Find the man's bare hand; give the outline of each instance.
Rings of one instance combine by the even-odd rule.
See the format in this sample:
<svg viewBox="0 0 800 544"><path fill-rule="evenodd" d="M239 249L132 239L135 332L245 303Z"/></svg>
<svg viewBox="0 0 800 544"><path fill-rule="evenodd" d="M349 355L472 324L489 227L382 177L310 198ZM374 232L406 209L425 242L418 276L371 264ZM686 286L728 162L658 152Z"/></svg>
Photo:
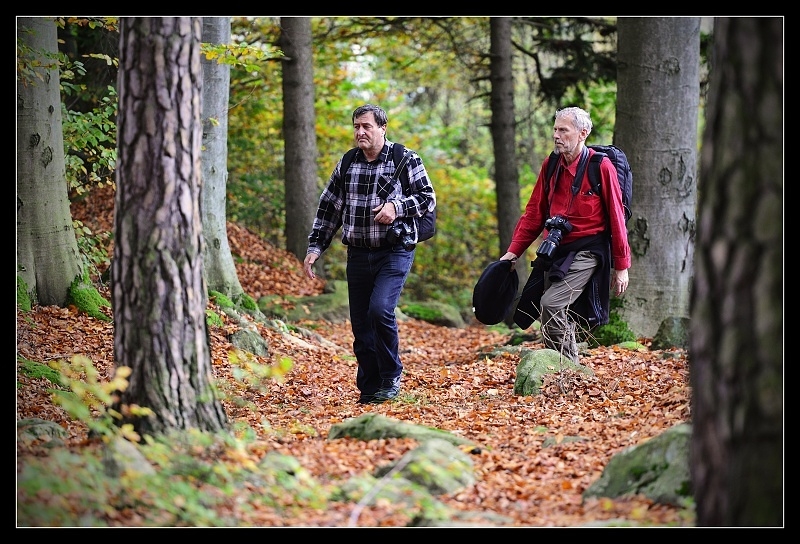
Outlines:
<svg viewBox="0 0 800 544"><path fill-rule="evenodd" d="M622 296L626 290L629 284L628 271L627 269L623 270L614 270L612 283L614 291L616 296Z"/></svg>
<svg viewBox="0 0 800 544"><path fill-rule="evenodd" d="M313 264L318 259L318 255L314 253L308 253L305 258L303 263L305 272L307 276L311 279L315 279L315 274L312 268Z"/></svg>
<svg viewBox="0 0 800 544"><path fill-rule="evenodd" d="M386 203L377 207L372 210L376 214L375 221L382 224L391 224L397 217L396 209L393 203Z"/></svg>

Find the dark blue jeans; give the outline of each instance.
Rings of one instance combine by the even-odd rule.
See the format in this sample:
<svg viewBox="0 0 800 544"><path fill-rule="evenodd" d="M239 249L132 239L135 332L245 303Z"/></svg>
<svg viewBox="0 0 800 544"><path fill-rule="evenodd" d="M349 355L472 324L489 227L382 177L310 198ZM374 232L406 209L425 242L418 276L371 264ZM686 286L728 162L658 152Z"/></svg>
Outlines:
<svg viewBox="0 0 800 544"><path fill-rule="evenodd" d="M393 380L401 375L403 367L399 357L399 335L395 312L403 287L414 260L415 250L407 251L401 245L373 249L348 247L346 272L348 285L351 324L354 337L353 349L358 365L356 384L362 395L372 395L380 388L382 380Z"/></svg>

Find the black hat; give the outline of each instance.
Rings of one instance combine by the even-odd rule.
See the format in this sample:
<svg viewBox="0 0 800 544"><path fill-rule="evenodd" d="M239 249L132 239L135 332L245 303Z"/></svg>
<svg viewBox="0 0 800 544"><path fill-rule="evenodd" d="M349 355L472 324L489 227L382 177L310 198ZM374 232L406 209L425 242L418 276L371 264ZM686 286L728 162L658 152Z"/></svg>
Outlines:
<svg viewBox="0 0 800 544"><path fill-rule="evenodd" d="M513 261L509 260L498 260L489 264L482 273L473 290L473 311L477 320L486 325L492 325L500 323L510 312L516 297L519 284L518 274L512 268Z"/></svg>

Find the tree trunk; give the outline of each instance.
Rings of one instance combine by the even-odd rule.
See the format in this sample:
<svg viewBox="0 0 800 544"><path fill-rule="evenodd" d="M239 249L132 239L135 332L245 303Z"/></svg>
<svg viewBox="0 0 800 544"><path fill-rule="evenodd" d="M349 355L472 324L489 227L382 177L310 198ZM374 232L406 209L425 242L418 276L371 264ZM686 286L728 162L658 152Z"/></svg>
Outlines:
<svg viewBox="0 0 800 544"><path fill-rule="evenodd" d="M121 393L118 409L135 404L154 410L152 416L141 418L125 417L121 423L132 423L139 433L161 434L169 430L195 428L211 432L224 428L226 415L211 386L212 368L205 317L207 294L203 274L203 244L200 199L202 122L201 117L202 75L200 57L201 18L193 17L126 17L120 19L120 43L117 187L115 199L115 242L111 285L115 326L114 333L115 363L132 369L127 389Z"/></svg>
<svg viewBox="0 0 800 544"><path fill-rule="evenodd" d="M17 36L22 46L18 51L19 61L24 70L18 71L17 86L17 275L25 280L32 304L65 306L70 286L80 275L80 258L71 215L66 178L59 73L55 57L58 49L55 19L42 17L24 17L18 19Z"/></svg>
<svg viewBox="0 0 800 544"><path fill-rule="evenodd" d="M226 198L228 169L227 164L228 142L228 106L230 87L230 65L201 55L203 74L203 110L202 114L203 130L202 174L202 216L204 247L204 269L208 289L219 292L235 300L243 294L243 289L239 281L229 244L227 233ZM203 22L203 42L217 45L230 43L231 17L204 17Z"/></svg>
<svg viewBox="0 0 800 544"><path fill-rule="evenodd" d="M783 280L783 144L783 18L718 18L715 22L711 78L702 151L700 204L698 217L696 267L691 307L691 371L693 432L690 464L699 526L782 526L784 522L783 481L783 396Z"/></svg>
<svg viewBox="0 0 800 544"><path fill-rule="evenodd" d="M491 41L490 50L491 109L492 115L491 126L494 154L499 244L497 258L505 254L512 238L514 229L521 213L520 190L516 158L515 134L514 79L512 71L511 19L507 17L494 17L489 20ZM517 261L515 269L520 279L520 288L524 285L528 275L528 263L522 258ZM513 323L513 313L506 318L509 325Z"/></svg>
<svg viewBox="0 0 800 544"><path fill-rule="evenodd" d="M697 183L696 179L698 147L697 129L699 101L700 18L694 17L621 17L618 21L618 89L614 143L626 152L632 169L634 182L632 207L633 215L627 225L632 254L629 288L623 300L622 317L638 336L653 337L666 317L688 317L693 265Z"/></svg>
<svg viewBox="0 0 800 544"><path fill-rule="evenodd" d="M317 175L317 161L315 100L313 74L311 19L307 17L283 17L281 21L281 32L280 45L286 56L282 61L283 115L283 128L285 143L285 219L286 249L302 261L305 257L308 245L308 237L315 214L319 191ZM324 269L321 262L315 268L319 273Z"/></svg>

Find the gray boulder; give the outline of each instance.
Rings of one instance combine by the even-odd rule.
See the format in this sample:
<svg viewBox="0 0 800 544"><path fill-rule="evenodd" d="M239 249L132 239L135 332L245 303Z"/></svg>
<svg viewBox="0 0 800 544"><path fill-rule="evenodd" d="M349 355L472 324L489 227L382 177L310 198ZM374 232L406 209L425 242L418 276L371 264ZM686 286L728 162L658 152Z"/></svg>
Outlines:
<svg viewBox="0 0 800 544"><path fill-rule="evenodd" d="M687 350L689 346L690 318L668 317L663 320L657 332L652 341L651 350L664 350L673 348L677 348Z"/></svg>
<svg viewBox="0 0 800 544"><path fill-rule="evenodd" d="M422 486L435 496L453 492L471 486L475 483L475 479L473 463L469 456L457 447L446 441L438 438L434 438L425 441L417 448L409 452L398 461L381 467L377 469L375 476L379 478L392 474L410 481Z"/></svg>
<svg viewBox="0 0 800 544"><path fill-rule="evenodd" d="M643 443L626 449L612 457L599 479L583 492L583 497L616 497L641 494L658 503L680 506L684 506L687 499L692 496L689 463L689 450L691 438L691 424L681 423Z"/></svg>
<svg viewBox="0 0 800 544"><path fill-rule="evenodd" d="M341 423L332 425L328 435L329 440L348 437L364 440L369 440L387 438L412 438L421 442L432 439L440 439L456 445L465 445L477 447L473 442L443 430L408 423L388 418L379 414L368 413L355 418L348 419Z"/></svg>

